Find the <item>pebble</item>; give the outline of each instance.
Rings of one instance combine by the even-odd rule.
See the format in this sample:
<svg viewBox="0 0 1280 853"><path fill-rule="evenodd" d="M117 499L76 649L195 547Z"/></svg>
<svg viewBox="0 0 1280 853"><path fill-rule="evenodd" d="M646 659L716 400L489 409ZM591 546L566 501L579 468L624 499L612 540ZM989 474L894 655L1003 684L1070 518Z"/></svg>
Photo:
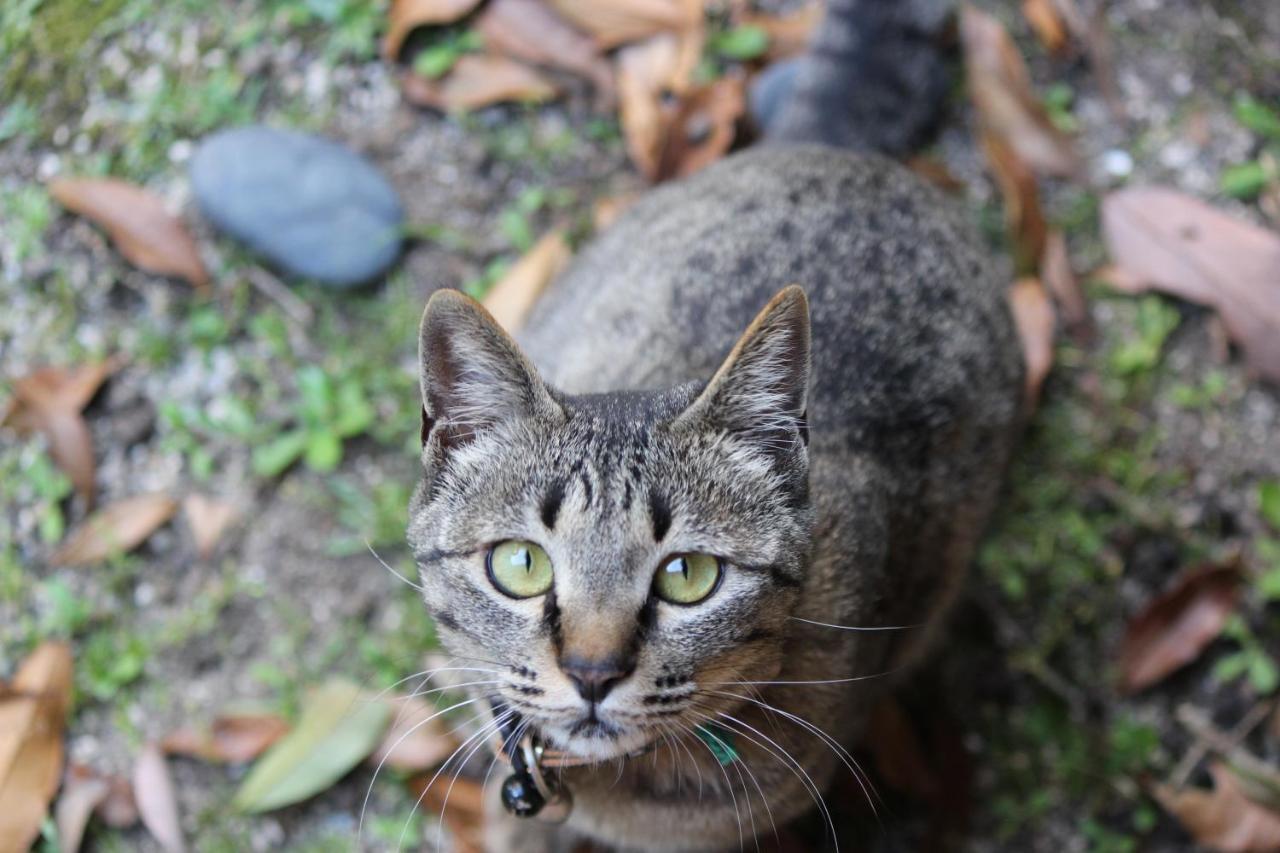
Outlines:
<svg viewBox="0 0 1280 853"><path fill-rule="evenodd" d="M339 144L313 135L254 126L219 133L205 140L190 162L193 193L203 213L218 227L247 244L284 271L343 289L377 278L397 259L402 243L403 207L389 183L370 163Z"/></svg>

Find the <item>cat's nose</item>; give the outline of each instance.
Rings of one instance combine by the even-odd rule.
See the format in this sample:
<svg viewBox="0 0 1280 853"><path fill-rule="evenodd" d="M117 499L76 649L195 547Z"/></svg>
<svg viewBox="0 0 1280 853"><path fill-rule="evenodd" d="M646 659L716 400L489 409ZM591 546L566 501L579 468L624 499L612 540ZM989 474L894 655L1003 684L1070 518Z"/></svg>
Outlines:
<svg viewBox="0 0 1280 853"><path fill-rule="evenodd" d="M570 659L561 662L561 668L574 685L577 691L584 699L593 704L601 702L613 688L628 676L631 671L620 662L611 660L595 661Z"/></svg>

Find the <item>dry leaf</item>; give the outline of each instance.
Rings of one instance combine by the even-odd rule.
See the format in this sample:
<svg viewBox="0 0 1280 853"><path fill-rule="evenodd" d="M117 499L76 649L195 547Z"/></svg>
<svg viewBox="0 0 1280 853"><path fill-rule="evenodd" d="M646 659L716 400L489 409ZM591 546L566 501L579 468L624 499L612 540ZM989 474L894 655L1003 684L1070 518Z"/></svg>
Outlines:
<svg viewBox="0 0 1280 853"><path fill-rule="evenodd" d="M84 565L102 561L113 555L128 552L142 543L157 529L171 518L177 509L177 502L164 494L146 494L120 500L100 510L84 521L53 554L52 561L55 565Z"/></svg>
<svg viewBox="0 0 1280 853"><path fill-rule="evenodd" d="M1038 172L1061 176L1074 176L1080 174L1080 164L1072 141L1054 126L1040 101L1033 92L1025 64L1009 35L995 18L965 2L961 12L961 33L970 93L985 129L1013 149L1019 159Z"/></svg>
<svg viewBox="0 0 1280 853"><path fill-rule="evenodd" d="M383 57L391 63L398 59L405 40L411 31L421 26L453 23L468 14L479 4L479 0L393 0L388 16L388 27L382 43Z"/></svg>
<svg viewBox="0 0 1280 853"><path fill-rule="evenodd" d="M481 842L482 829L484 824L483 789L480 783L464 777L441 774L431 785L432 776L415 777L408 782L410 790L425 811L441 817L452 835L457 850L463 853L480 853L484 848Z"/></svg>
<svg viewBox="0 0 1280 853"><path fill-rule="evenodd" d="M540 0L491 0L474 24L483 37L486 48L503 55L537 65L559 68L576 73L590 80L599 92L611 100L614 94L613 70L591 39L567 23Z"/></svg>
<svg viewBox="0 0 1280 853"><path fill-rule="evenodd" d="M535 70L518 62L499 56L468 54L459 58L447 76L437 82L410 72L402 76L402 92L410 103L446 111L470 110L506 101L537 102L548 100L556 95L556 90L549 80Z"/></svg>
<svg viewBox="0 0 1280 853"><path fill-rule="evenodd" d="M690 175L719 159L729 150L735 138L737 122L744 112L746 102L744 84L740 77L722 77L682 98L664 133L664 140L656 174L658 181Z"/></svg>
<svg viewBox="0 0 1280 853"><path fill-rule="evenodd" d="M651 178L657 174L666 125L663 97L672 87L672 79L678 68L680 57L678 40L672 35L661 35L623 48L617 52L618 85L620 121L629 155L632 161L643 174Z"/></svg>
<svg viewBox="0 0 1280 853"><path fill-rule="evenodd" d="M252 761L289 731L290 725L278 716L267 714L227 714L215 718L207 729L182 728L161 740L161 747L165 753L186 755L220 763L243 764Z"/></svg>
<svg viewBox="0 0 1280 853"><path fill-rule="evenodd" d="M457 738L446 731L435 707L418 697L399 697L389 702L395 710L391 727L368 761L376 766L381 765L403 771L418 772L434 768L446 760L460 744Z"/></svg>
<svg viewBox="0 0 1280 853"><path fill-rule="evenodd" d="M158 274L184 278L199 289L208 286L209 279L194 242L180 221L168 212L160 198L141 188L117 179L80 179L64 178L49 183L49 193L67 208L90 219L105 229L123 256L141 269Z"/></svg>
<svg viewBox="0 0 1280 853"><path fill-rule="evenodd" d="M823 19L824 11L822 2L809 2L796 9L777 15L754 13L743 16L737 21L740 25L758 27L768 36L768 48L763 59L769 63L797 56L805 51L812 36Z"/></svg>
<svg viewBox="0 0 1280 853"><path fill-rule="evenodd" d="M200 557L205 560L213 553L222 535L238 516L239 512L234 504L197 494L191 494L184 499L182 506Z"/></svg>
<svg viewBox="0 0 1280 853"><path fill-rule="evenodd" d="M1091 319L1083 290L1077 277L1072 269L1065 237L1061 231L1053 230L1046 235L1044 250L1040 265L1041 278L1048 292L1053 296L1066 328L1077 340L1086 341L1092 336Z"/></svg>
<svg viewBox="0 0 1280 853"><path fill-rule="evenodd" d="M1003 210L1010 241L1013 246L1016 267L1023 272L1037 269L1044 254L1048 228L1041 206L1035 177L1004 140L989 131L984 130L981 135L981 143L989 165L1000 189L1004 204Z"/></svg>
<svg viewBox="0 0 1280 853"><path fill-rule="evenodd" d="M483 304L504 329L512 333L521 326L540 294L568 263L572 253L563 230L555 230L545 235L496 282L485 296Z"/></svg>
<svg viewBox="0 0 1280 853"><path fill-rule="evenodd" d="M135 765L133 782L136 801L143 824L167 853L183 853L185 847L173 784L164 755L156 743L147 743L143 748Z"/></svg>
<svg viewBox="0 0 1280 853"><path fill-rule="evenodd" d="M1043 46L1051 53L1060 55L1064 53L1067 46L1068 36L1067 26L1053 0L1023 0L1022 9L1024 17Z"/></svg>
<svg viewBox="0 0 1280 853"><path fill-rule="evenodd" d="M1209 767L1215 785L1211 791L1195 789L1176 790L1164 785L1154 786L1152 793L1160 804L1179 821L1198 843L1222 853L1263 853L1280 849L1280 815L1249 799L1228 767L1223 762L1215 762Z"/></svg>
<svg viewBox="0 0 1280 853"><path fill-rule="evenodd" d="M75 853L79 850L91 816L100 805L105 802L111 791L110 781L83 765L72 765L68 769L55 810L55 823L62 853Z"/></svg>
<svg viewBox="0 0 1280 853"><path fill-rule="evenodd" d="M1038 400L1042 385L1052 367L1054 354L1055 316L1052 305L1043 286L1037 278L1027 277L1016 282L1009 293L1010 306L1022 348L1025 366L1024 398L1029 408L1034 406Z"/></svg>
<svg viewBox="0 0 1280 853"><path fill-rule="evenodd" d="M138 823L140 817L130 780L117 776L112 776L108 778L109 792L106 799L97 807L95 814L108 827L120 829L131 827Z"/></svg>
<svg viewBox="0 0 1280 853"><path fill-rule="evenodd" d="M944 163L937 159L924 155L917 155L906 161L905 165L916 174L932 184L949 193L957 193L965 190L965 183L950 172Z"/></svg>
<svg viewBox="0 0 1280 853"><path fill-rule="evenodd" d="M615 222L620 215L638 199L638 193L625 193L621 195L607 197L597 200L593 208L592 221L594 230L598 232L603 231Z"/></svg>
<svg viewBox="0 0 1280 853"><path fill-rule="evenodd" d="M1112 260L1127 274L1116 283L1129 293L1156 289L1217 310L1233 340L1242 348L1252 373L1280 383L1280 235L1231 216L1193 198L1167 188L1128 188L1108 195L1102 203L1102 231Z"/></svg>
<svg viewBox="0 0 1280 853"><path fill-rule="evenodd" d="M1183 574L1171 588L1150 602L1128 622L1119 653L1121 689L1128 694L1140 691L1158 682L1176 670L1197 659L1202 652L1221 632L1239 597L1239 568L1235 565L1201 567Z"/></svg>
<svg viewBox="0 0 1280 853"><path fill-rule="evenodd" d="M606 49L644 38L662 32L676 32L698 26L701 22L701 3L692 4L683 0L550 0L550 4L575 26L593 36L597 44Z"/></svg>
<svg viewBox="0 0 1280 853"><path fill-rule="evenodd" d="M108 376L117 369L120 363L118 359L109 359L98 363L68 368L52 367L41 368L13 381L14 399L0 422L23 433L38 431L44 434L53 460L68 477L76 491L91 506L95 493L95 468L92 435L80 414Z"/></svg>
<svg viewBox="0 0 1280 853"><path fill-rule="evenodd" d="M71 696L72 662L70 649L65 643L48 641L36 648L20 666L7 691L0 699L0 851L27 851L37 836L58 786L63 764L63 733Z"/></svg>

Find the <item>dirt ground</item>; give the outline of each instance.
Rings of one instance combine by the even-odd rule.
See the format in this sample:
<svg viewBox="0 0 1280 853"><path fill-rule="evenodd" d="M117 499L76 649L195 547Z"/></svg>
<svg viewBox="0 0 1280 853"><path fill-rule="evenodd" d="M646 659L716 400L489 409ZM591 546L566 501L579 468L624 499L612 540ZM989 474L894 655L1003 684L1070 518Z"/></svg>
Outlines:
<svg viewBox="0 0 1280 853"><path fill-rule="evenodd" d="M295 712L303 689L334 673L379 688L421 668L432 632L413 595L368 552L411 574L401 539L417 432L414 328L426 296L437 287L477 287L495 262L516 257L512 217L536 235L556 221L585 221L595 199L640 187L612 118L596 112L581 86L551 107L486 109L459 120L406 106L373 45L384 7L355 0L203 3L148 0L20 2L0 17L0 223L0 364L7 379L42 364L70 364L122 352L129 359L89 407L101 504L143 491L212 495L235 502L242 517L211 558L199 559L181 517L131 555L89 570L49 565L57 533L83 513L53 470L43 441L0 432L0 676L45 636L73 638L78 697L67 740L72 759L125 774L141 743L235 704ZM952 798L946 808L884 787L890 818L874 849L913 850L943 838L970 851L1189 850L1193 843L1144 793L1141 780L1167 778L1193 740L1174 715L1183 703L1202 709L1226 730L1267 697L1248 678L1218 679L1214 663L1252 641L1267 656L1279 654L1276 611L1252 595L1240 606L1244 634L1219 639L1199 661L1137 697L1120 696L1111 673L1124 620L1186 567L1239 552L1254 572L1271 559L1258 543L1280 537L1258 514L1259 484L1280 479L1280 395L1247 377L1207 312L1162 297L1126 298L1089 284L1095 340L1064 342L945 651L908 685L901 700ZM1270 0L1112 0L1106 17L1126 119L1112 115L1085 63L1047 58L1011 1L984 2L1016 35L1042 92L1053 88L1075 123L1094 187L1051 186L1048 214L1066 230L1077 270L1100 265L1097 194L1112 186L1154 183L1176 187L1261 223L1258 206L1221 195L1221 171L1252 156L1259 141L1231 115L1237 92L1280 104L1280 5ZM250 120L320 130L365 153L391 176L419 236L386 283L350 294L297 285L316 317L303 324L252 282L263 273L248 256L207 229L190 203L185 164L201 135ZM256 818L232 815L226 806L244 770L173 761L187 836L198 851L350 849L371 773L365 767L309 802ZM42 187L51 176L112 173L143 184L184 208L216 283L212 297L127 266L94 227L61 211ZM297 371L308 364L359 385L379 414L374 428L345 444L342 465L328 474L298 466L274 479L253 473L252 454L295 417ZM961 95L933 152L965 183L964 198L994 241L1000 241L999 207ZM371 786L367 848L392 850L406 819L415 835L430 825L391 775ZM89 850L158 850L143 831L94 830ZM1280 761L1280 738L1257 733L1246 744L1266 760ZM850 850L865 826L851 818Z"/></svg>

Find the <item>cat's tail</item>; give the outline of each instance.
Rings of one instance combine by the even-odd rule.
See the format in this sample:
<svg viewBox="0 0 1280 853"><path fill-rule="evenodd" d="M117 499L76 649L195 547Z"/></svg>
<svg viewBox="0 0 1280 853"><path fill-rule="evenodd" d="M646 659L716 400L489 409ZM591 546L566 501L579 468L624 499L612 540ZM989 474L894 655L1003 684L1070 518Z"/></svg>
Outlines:
<svg viewBox="0 0 1280 853"><path fill-rule="evenodd" d="M950 88L949 65L942 42L954 16L954 0L828 0L825 19L816 32L805 55L773 66L760 78L752 94L753 111L767 140L822 143L899 155L921 146L941 118Z"/></svg>

